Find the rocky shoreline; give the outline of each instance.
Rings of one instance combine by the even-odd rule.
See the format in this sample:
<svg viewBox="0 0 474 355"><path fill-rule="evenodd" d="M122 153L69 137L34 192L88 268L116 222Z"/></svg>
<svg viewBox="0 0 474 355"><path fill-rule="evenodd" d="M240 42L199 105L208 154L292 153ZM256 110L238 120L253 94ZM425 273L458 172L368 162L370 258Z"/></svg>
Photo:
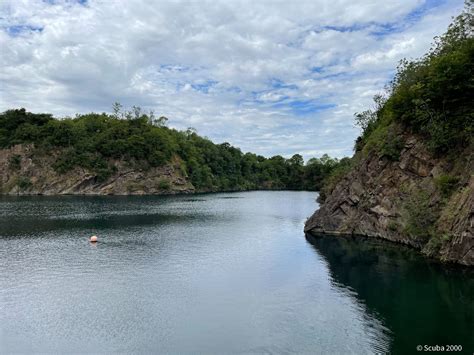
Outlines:
<svg viewBox="0 0 474 355"><path fill-rule="evenodd" d="M42 154L32 145L16 145L8 149L0 149L0 195L20 196L43 195L47 196L60 195L115 195L119 196L134 195L170 195L204 193L249 191L253 189L210 189L196 188L191 182L184 169L182 161L177 157L165 166L145 169L141 168L139 163L119 159L108 161L114 168L114 173L102 181L96 174L81 167L77 167L60 175L53 167L60 151L53 151L48 154ZM257 190L282 190L269 185L263 185Z"/></svg>
<svg viewBox="0 0 474 355"><path fill-rule="evenodd" d="M17 145L9 149L0 150L0 194L7 195L133 195L160 194L164 195L192 193L197 192L195 188L188 180L181 167L181 162L177 159L166 165L161 167L146 169L141 169L123 160L114 160L110 162L114 168L114 173L104 180L99 179L97 175L83 168L78 167L60 175L53 167L56 157L54 153L47 155L39 155L33 146ZM11 164L16 160L18 164Z"/></svg>
<svg viewBox="0 0 474 355"><path fill-rule="evenodd" d="M454 161L446 158L437 158L432 156L418 137L407 134L403 137L405 144L398 161L391 161L373 152L364 156L361 151L356 154L354 167L334 188L318 210L306 222L304 231L313 235L352 236L363 236L371 238L380 238L407 245L419 250L424 254L446 262L457 263L470 266L474 266L474 174L474 166L472 152L469 148ZM408 231L414 217L409 215L416 198L421 199L418 220L431 220L430 234L413 236ZM439 181L449 174L457 177L456 187L448 197L440 188Z"/></svg>

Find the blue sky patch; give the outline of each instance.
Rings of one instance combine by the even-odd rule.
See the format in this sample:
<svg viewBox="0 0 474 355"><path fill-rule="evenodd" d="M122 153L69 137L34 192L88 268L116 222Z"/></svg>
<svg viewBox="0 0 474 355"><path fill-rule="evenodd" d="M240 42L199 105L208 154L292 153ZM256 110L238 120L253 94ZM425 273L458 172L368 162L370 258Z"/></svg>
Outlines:
<svg viewBox="0 0 474 355"><path fill-rule="evenodd" d="M198 84L191 84L191 86L194 90L202 92L206 94L208 94L210 88L216 85L219 82L212 80L207 80L206 82Z"/></svg>
<svg viewBox="0 0 474 355"><path fill-rule="evenodd" d="M370 34L376 37L383 37L397 32L401 32L402 28L402 26L397 25L399 24L395 24L391 23L393 24L380 24L376 26L376 30L370 32Z"/></svg>
<svg viewBox="0 0 474 355"><path fill-rule="evenodd" d="M82 5L87 5L88 1L89 0L66 0L66 2L72 4L76 3ZM42 0L43 2L48 4L53 5L60 3L62 1L54 0Z"/></svg>
<svg viewBox="0 0 474 355"><path fill-rule="evenodd" d="M35 32L42 32L44 28L45 27L39 27L28 25L12 25L14 26L3 27L6 32L6 33L13 37L26 33Z"/></svg>
<svg viewBox="0 0 474 355"><path fill-rule="evenodd" d="M446 0L427 0L420 6L408 14L405 18L403 22L407 24L411 24L416 22L422 18L428 11L436 7L438 7L446 3Z"/></svg>
<svg viewBox="0 0 474 355"><path fill-rule="evenodd" d="M327 110L336 107L336 105L331 103L323 103L313 100L296 100L288 102L283 102L272 105L272 108L289 108L292 113L298 116L312 114Z"/></svg>
<svg viewBox="0 0 474 355"><path fill-rule="evenodd" d="M272 78L270 81L270 86L274 89L279 89L283 88L290 89L298 89L297 85L292 84L288 84L281 80L277 78Z"/></svg>

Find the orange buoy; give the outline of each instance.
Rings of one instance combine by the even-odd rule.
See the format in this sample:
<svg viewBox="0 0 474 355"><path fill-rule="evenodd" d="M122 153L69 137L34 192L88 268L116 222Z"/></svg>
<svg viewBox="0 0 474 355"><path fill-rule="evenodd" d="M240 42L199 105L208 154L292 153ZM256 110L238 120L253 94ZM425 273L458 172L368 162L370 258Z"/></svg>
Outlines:
<svg viewBox="0 0 474 355"><path fill-rule="evenodd" d="M97 242L97 236L94 235L90 237L90 242L94 243Z"/></svg>

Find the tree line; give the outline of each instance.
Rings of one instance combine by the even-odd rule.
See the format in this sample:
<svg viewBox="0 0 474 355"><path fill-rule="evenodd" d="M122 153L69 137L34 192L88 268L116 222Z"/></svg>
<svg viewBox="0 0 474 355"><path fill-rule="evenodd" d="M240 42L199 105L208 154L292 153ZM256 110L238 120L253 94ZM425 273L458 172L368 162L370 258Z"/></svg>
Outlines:
<svg viewBox="0 0 474 355"><path fill-rule="evenodd" d="M234 190L269 189L319 190L328 176L339 166L347 162L347 158L340 160L324 155L320 158L313 158L304 163L303 157L297 153L288 159L278 155L268 158L252 153L245 153L228 143L216 144L206 138L199 136L193 128L182 131L167 127L167 117L156 118L153 112L143 112L138 106L129 111L124 111L120 104L114 104L113 114L101 113L93 113L78 115L73 118L56 119L50 114L28 112L24 109L11 109L0 114L0 148L8 148L17 144L33 144L37 154L47 154L54 150L58 156L53 166L58 173L64 173L76 167L81 167L95 173L99 181L106 181L115 171L113 159L122 159L138 169L144 170L165 165L173 161L179 161L182 169L196 188L205 191L227 191Z"/></svg>

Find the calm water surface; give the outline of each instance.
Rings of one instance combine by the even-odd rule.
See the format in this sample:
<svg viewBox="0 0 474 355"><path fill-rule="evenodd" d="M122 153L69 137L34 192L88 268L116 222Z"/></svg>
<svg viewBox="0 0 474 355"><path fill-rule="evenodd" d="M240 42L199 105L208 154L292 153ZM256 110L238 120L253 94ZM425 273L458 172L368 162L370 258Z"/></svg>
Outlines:
<svg viewBox="0 0 474 355"><path fill-rule="evenodd" d="M380 243L305 237L302 231L305 219L317 208L314 192L267 192L263 191L170 197L5 197L0 199L0 353L36 352L215 353L300 353L361 354L387 352L416 353L416 344L462 344L466 353L473 353L473 274L466 269L441 267L420 257L411 251ZM91 234L98 234L99 243L93 245L87 241Z"/></svg>

